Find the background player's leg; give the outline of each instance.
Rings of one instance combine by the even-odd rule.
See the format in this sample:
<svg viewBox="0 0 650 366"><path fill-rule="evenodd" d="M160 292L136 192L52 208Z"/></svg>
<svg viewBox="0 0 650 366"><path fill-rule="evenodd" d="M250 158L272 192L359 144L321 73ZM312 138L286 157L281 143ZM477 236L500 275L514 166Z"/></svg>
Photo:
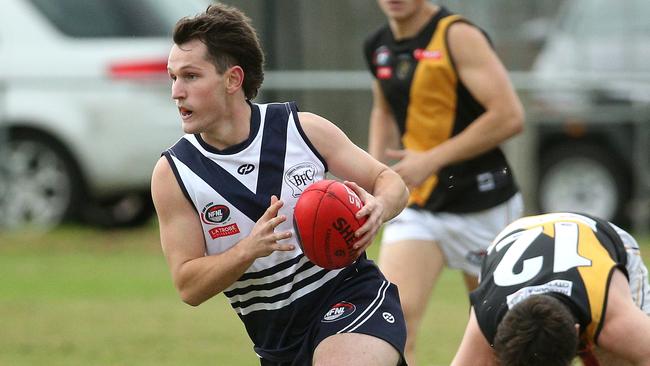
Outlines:
<svg viewBox="0 0 650 366"><path fill-rule="evenodd" d="M400 296L400 300L407 326L407 337L405 355L409 365L416 365L415 350L416 337L434 285L444 266L444 257L442 252L434 242L419 240L406 240L381 245L379 263L380 268L389 281L397 285Z"/></svg>
<svg viewBox="0 0 650 366"><path fill-rule="evenodd" d="M463 277L466 288L468 293L472 291L477 288L478 284L478 277L474 275L463 272Z"/></svg>

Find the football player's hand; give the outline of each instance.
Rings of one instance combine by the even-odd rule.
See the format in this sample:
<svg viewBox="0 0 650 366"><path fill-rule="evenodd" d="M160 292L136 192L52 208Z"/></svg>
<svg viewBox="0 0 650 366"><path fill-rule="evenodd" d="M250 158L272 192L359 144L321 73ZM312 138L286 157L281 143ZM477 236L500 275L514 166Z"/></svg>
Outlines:
<svg viewBox="0 0 650 366"><path fill-rule="evenodd" d="M289 251L294 250L295 245L291 244L280 244L278 241L290 238L292 235L291 231L275 232L277 226L286 221L287 217L284 215L278 215L280 210L283 205L283 201L279 200L274 194L271 198L270 205L265 212L256 223L248 237L241 241L240 244L246 246L247 253L256 258L268 256L275 251Z"/></svg>

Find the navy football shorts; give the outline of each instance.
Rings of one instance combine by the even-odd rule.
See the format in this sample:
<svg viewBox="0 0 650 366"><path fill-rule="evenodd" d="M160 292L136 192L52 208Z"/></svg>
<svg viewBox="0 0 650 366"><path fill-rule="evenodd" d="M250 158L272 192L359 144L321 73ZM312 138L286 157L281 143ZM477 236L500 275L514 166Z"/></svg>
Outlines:
<svg viewBox="0 0 650 366"><path fill-rule="evenodd" d="M304 366L311 365L314 351L318 344L324 339L335 334L346 333L358 333L370 335L384 340L393 346L401 355L401 365L406 365L403 355L406 338L406 327L399 299L397 287L393 284L387 281L375 265L369 261L361 268L357 268L356 273L343 282L338 289L330 295L327 307L321 310L321 315L314 320L306 336L295 354L291 355L292 360L275 360L261 359L261 366Z"/></svg>

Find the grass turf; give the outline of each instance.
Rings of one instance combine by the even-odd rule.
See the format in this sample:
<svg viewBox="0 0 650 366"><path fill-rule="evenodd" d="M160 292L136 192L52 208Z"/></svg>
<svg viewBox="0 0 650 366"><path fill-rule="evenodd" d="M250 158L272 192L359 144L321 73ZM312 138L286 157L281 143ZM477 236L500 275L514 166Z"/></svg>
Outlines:
<svg viewBox="0 0 650 366"><path fill-rule="evenodd" d="M2 326L0 333L0 365L141 365L254 365L259 364L242 325L222 294L194 309L182 303L173 288L167 267L159 246L157 227L153 223L145 227L130 230L104 231L81 227L64 227L48 233L0 233L0 318ZM465 325L468 304L460 275L454 271L445 271L436 287L423 326L418 353L420 365L448 365L459 342ZM646 263L650 263L650 237L641 241ZM372 245L370 258L376 258L377 245Z"/></svg>

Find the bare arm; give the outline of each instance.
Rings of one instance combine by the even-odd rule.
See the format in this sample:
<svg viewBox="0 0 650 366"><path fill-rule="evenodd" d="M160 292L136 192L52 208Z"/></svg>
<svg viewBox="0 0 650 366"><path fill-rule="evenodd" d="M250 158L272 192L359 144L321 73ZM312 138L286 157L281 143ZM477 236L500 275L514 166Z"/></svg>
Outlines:
<svg viewBox="0 0 650 366"><path fill-rule="evenodd" d="M408 196L408 191L400 176L353 143L339 128L327 120L315 114L300 112L299 116L302 127L312 143L326 161L332 174L347 181L348 186L357 192L364 203L364 207L358 212L357 217L368 216L368 220L355 234L360 238L355 244L355 249L362 251L370 245L374 236L382 223L394 217L405 207Z"/></svg>
<svg viewBox="0 0 650 366"><path fill-rule="evenodd" d="M377 80L374 80L372 87L373 103L371 111L369 127L369 140L368 151L372 156L383 163L387 163L388 159L386 155L386 148L398 149L400 145L400 139L398 127L393 114Z"/></svg>
<svg viewBox="0 0 650 366"><path fill-rule="evenodd" d="M609 285L608 298L604 324L598 339L598 346L613 355L629 361L636 365L650 366L650 317L641 310L632 300L628 283L622 272L616 270Z"/></svg>
<svg viewBox="0 0 650 366"><path fill-rule="evenodd" d="M436 173L445 166L472 158L492 149L523 130L523 108L509 80L506 70L490 46L484 35L475 27L465 23L459 22L450 26L448 35L450 52L454 60L460 79L475 98L485 108L485 112L481 115L462 132L439 145L425 152L393 151L389 156L403 160L394 167L410 185L419 185L429 176Z"/></svg>
<svg viewBox="0 0 650 366"><path fill-rule="evenodd" d="M293 245L280 245L276 241L290 237L290 232L274 233L273 229L287 218L277 215L283 202L273 199L269 208L256 224L250 235L228 250L219 254L207 256L205 252L205 243L202 229L197 212L183 194L167 160L163 157L158 162L152 175L152 195L159 221L160 229L161 245L171 271L173 281L183 301L194 306L198 305L222 291L235 282L258 257L267 256L275 250L293 250Z"/></svg>
<svg viewBox="0 0 650 366"><path fill-rule="evenodd" d="M462 340L458 350L452 362L451 366L461 366L465 365L470 366L494 366L497 364L494 357L494 353L481 331L478 325L473 307L472 307L469 320Z"/></svg>

